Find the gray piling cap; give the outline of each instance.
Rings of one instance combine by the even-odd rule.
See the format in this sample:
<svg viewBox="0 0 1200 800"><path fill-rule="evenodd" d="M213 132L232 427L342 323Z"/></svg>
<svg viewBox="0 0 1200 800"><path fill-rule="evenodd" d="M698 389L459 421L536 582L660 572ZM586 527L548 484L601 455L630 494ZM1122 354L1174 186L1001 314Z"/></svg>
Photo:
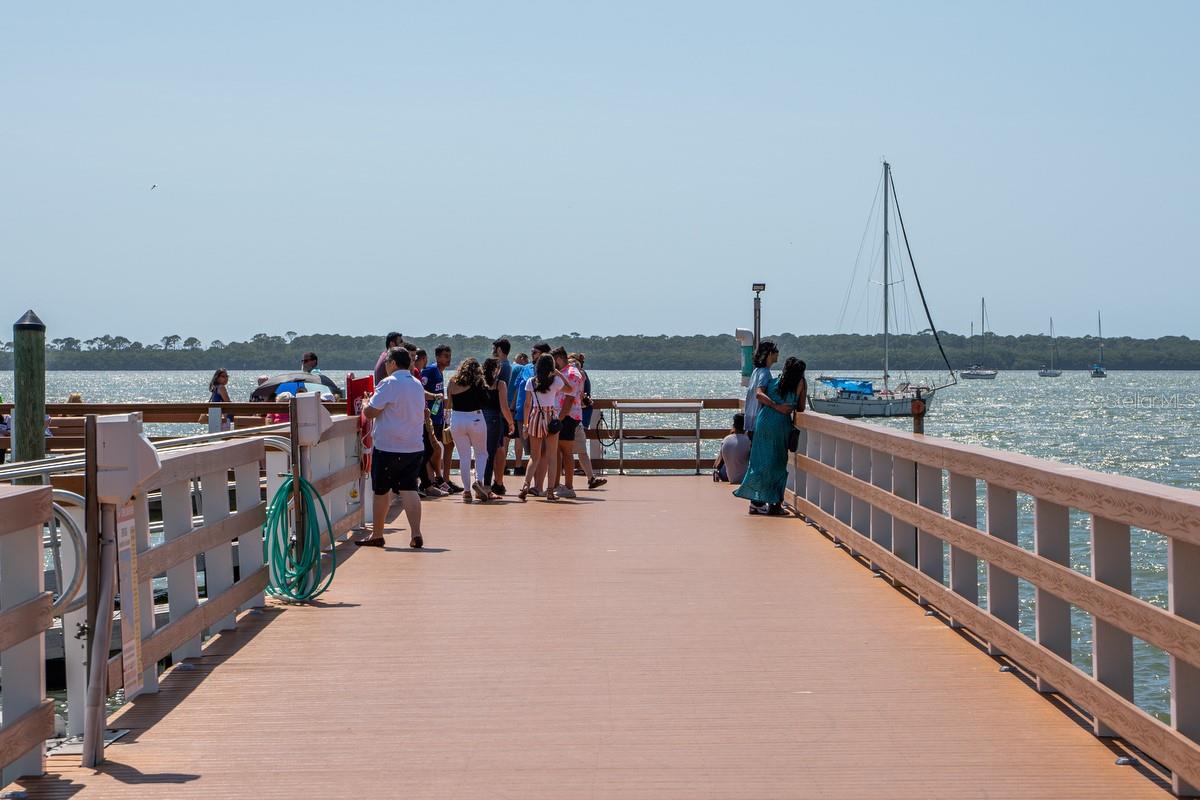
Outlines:
<svg viewBox="0 0 1200 800"><path fill-rule="evenodd" d="M14 331L27 330L45 332L46 326L35 313L33 310L28 310L13 326Z"/></svg>

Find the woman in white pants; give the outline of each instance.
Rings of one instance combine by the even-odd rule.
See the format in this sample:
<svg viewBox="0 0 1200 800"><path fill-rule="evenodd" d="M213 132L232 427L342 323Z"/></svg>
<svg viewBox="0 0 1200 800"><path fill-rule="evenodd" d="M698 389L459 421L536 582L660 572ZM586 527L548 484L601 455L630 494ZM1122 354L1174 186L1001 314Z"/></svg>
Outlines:
<svg viewBox="0 0 1200 800"><path fill-rule="evenodd" d="M453 379L449 382L447 391L451 410L450 432L460 458L460 472L464 487L463 500L468 503L472 502L472 492L482 501L490 500L493 496L483 482L483 473L488 459L487 444L487 429L482 410L486 396L486 390L480 365L475 358L467 358L462 361Z"/></svg>

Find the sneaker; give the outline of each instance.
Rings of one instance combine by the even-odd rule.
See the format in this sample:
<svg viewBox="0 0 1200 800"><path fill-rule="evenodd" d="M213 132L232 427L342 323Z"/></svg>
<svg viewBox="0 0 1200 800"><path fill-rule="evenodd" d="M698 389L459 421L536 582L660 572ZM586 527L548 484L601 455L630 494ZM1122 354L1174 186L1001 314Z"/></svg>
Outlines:
<svg viewBox="0 0 1200 800"><path fill-rule="evenodd" d="M586 474L582 468L575 468L573 474L577 476L581 476Z"/></svg>
<svg viewBox="0 0 1200 800"><path fill-rule="evenodd" d="M563 486L555 489L555 493L559 498L574 499L578 496L574 490L574 489Z"/></svg>
<svg viewBox="0 0 1200 800"><path fill-rule="evenodd" d="M428 498L427 489L419 487L417 491L418 496L422 499Z"/></svg>
<svg viewBox="0 0 1200 800"><path fill-rule="evenodd" d="M464 492L462 495L463 502L468 504L472 503L474 498L470 492Z"/></svg>
<svg viewBox="0 0 1200 800"><path fill-rule="evenodd" d="M493 483L491 486L491 491L495 494L501 496L505 496L507 492L503 484L497 483Z"/></svg>
<svg viewBox="0 0 1200 800"><path fill-rule="evenodd" d="M769 513L768 508L765 504L757 504L751 503L749 507L749 513L753 515L766 515Z"/></svg>
<svg viewBox="0 0 1200 800"><path fill-rule="evenodd" d="M426 487L425 491L428 497L433 497L435 498L447 496L448 493L444 491L439 487L431 484L430 486Z"/></svg>
<svg viewBox="0 0 1200 800"><path fill-rule="evenodd" d="M594 478L588 482L588 489L594 489L607 483L607 478L597 477L599 478Z"/></svg>
<svg viewBox="0 0 1200 800"><path fill-rule="evenodd" d="M766 507L766 511L761 513L772 516L785 516L787 513L781 504L775 504L773 503Z"/></svg>
<svg viewBox="0 0 1200 800"><path fill-rule="evenodd" d="M456 494L464 492L464 487L463 487L452 482L446 481L447 491L452 494Z"/></svg>
<svg viewBox="0 0 1200 800"><path fill-rule="evenodd" d="M445 480L436 485L443 491L446 496L452 493L449 485Z"/></svg>

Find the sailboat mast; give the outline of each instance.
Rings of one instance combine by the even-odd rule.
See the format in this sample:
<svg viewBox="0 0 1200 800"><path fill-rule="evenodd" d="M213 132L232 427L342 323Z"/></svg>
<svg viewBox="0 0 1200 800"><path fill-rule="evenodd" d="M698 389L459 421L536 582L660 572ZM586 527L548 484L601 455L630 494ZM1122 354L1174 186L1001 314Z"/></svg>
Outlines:
<svg viewBox="0 0 1200 800"><path fill-rule="evenodd" d="M1052 340L1051 363L1051 370L1055 369L1056 352L1057 348L1052 317L1050 319L1050 333Z"/></svg>
<svg viewBox="0 0 1200 800"><path fill-rule="evenodd" d="M983 365L984 359L984 347L986 332L986 299L981 297L981 332L979 356L980 358L980 364Z"/></svg>
<svg viewBox="0 0 1200 800"><path fill-rule="evenodd" d="M1103 366L1103 340L1101 314L1098 310L1098 321L1099 353L1099 362L1100 366Z"/></svg>
<svg viewBox="0 0 1200 800"><path fill-rule="evenodd" d="M883 251L884 255L883 270L883 313L884 335L884 366L883 379L885 392L888 388L889 372L889 232L889 197L890 165L885 161L883 165L884 173L883 200L883 218L884 226Z"/></svg>

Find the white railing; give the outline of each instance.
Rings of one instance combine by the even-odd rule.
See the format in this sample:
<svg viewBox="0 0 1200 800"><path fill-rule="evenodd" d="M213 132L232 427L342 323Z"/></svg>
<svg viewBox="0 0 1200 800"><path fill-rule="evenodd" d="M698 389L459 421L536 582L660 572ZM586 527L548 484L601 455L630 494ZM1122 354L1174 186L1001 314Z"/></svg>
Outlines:
<svg viewBox="0 0 1200 800"><path fill-rule="evenodd" d="M993 654L1001 653L1037 677L1038 690L1058 692L1092 715L1097 736L1119 735L1171 770L1174 791L1188 795L1200 780L1200 493L1038 459L806 412L797 416L802 446L794 458L789 495L797 512L948 616L954 626L966 627L986 643ZM1131 526L1167 536L1169 607L1164 609L1132 595ZM1171 687L1170 724L1165 724L1133 703L1134 636L1169 655ZM1070 508L1090 515L1091 576L1070 567ZM1092 615L1092 675L1071 662L1071 606ZM1018 627L1019 579L1035 586L1036 636L1028 638ZM1018 492L1033 497L1035 509L1033 551L1018 545ZM979 484L984 482L987 531L977 529ZM979 604L979 562L986 567L987 609ZM949 549L949 575L945 575L945 547Z"/></svg>

